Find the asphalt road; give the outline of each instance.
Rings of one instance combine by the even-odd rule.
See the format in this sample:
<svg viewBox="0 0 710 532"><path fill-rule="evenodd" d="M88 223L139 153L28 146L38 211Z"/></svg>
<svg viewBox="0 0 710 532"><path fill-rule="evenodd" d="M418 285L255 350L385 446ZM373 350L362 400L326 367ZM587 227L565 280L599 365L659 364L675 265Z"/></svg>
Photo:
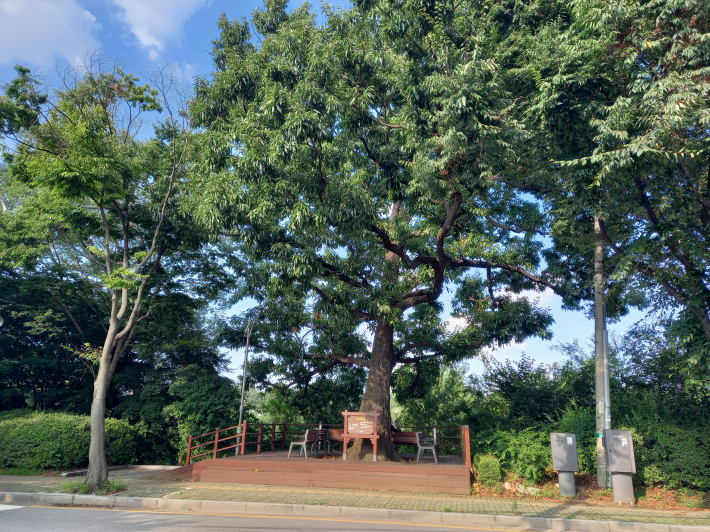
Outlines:
<svg viewBox="0 0 710 532"><path fill-rule="evenodd" d="M0 504L0 532L74 532L88 530L99 530L103 532L144 532L201 531L216 532L220 531L249 532L264 531L287 532L341 531L376 532L451 532L464 530L493 531L501 532L502 529L439 526L360 521L341 519L294 518L167 513L151 511L138 511L107 509L90 509L62 507L16 506Z"/></svg>

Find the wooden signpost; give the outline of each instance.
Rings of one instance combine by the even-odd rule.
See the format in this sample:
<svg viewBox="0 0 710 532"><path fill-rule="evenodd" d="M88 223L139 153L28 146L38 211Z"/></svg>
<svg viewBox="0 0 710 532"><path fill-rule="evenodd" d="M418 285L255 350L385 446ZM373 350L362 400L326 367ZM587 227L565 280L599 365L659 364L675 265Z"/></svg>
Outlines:
<svg viewBox="0 0 710 532"><path fill-rule="evenodd" d="M345 411L341 412L344 417L343 446L343 459L347 459L347 447L349 439L362 438L370 439L373 446L373 461L377 461L377 446L379 435L377 434L378 418L381 413L365 412L351 412Z"/></svg>

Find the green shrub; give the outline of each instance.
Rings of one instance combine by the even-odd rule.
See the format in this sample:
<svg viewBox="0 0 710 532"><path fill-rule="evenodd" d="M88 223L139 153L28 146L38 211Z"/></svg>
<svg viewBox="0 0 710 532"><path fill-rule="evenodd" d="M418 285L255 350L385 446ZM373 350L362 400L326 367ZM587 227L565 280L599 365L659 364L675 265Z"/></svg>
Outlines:
<svg viewBox="0 0 710 532"><path fill-rule="evenodd" d="M710 487L710 428L681 428L665 425L660 425L651 427L642 433L643 438L638 443L634 439L639 480L649 485L661 483L669 487L677 487L684 486L707 491Z"/></svg>
<svg viewBox="0 0 710 532"><path fill-rule="evenodd" d="M595 413L593 408L585 409L568 409L563 415L556 426L555 431L574 433L577 439L580 472L596 475L596 422Z"/></svg>
<svg viewBox="0 0 710 532"><path fill-rule="evenodd" d="M90 436L89 417L60 413L35 412L29 415L0 420L0 468L11 467L45 469L62 469L87 465ZM107 461L111 464L120 464L131 463L135 454L135 430L125 421L113 419L106 419L106 449Z"/></svg>
<svg viewBox="0 0 710 532"><path fill-rule="evenodd" d="M551 453L549 431L533 428L528 428L518 432L513 430L508 432L506 438L501 438L498 443L500 451L499 456L504 469L512 471L520 477L532 482L541 482L552 475Z"/></svg>
<svg viewBox="0 0 710 532"><path fill-rule="evenodd" d="M492 455L477 455L474 459L474 464L477 482L479 482L489 486L495 485L501 481L501 468L499 459Z"/></svg>

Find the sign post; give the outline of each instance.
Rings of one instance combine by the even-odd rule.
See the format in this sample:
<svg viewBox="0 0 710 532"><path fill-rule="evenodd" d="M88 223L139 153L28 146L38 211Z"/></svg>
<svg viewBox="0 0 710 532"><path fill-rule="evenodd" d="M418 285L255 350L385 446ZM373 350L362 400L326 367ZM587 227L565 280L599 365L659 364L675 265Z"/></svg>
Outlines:
<svg viewBox="0 0 710 532"><path fill-rule="evenodd" d="M349 439L362 438L368 439L372 442L373 448L373 461L377 461L377 446L379 435L377 434L378 418L381 413L363 412L351 412L346 411L341 412L344 417L343 444L343 459L347 460L347 447Z"/></svg>

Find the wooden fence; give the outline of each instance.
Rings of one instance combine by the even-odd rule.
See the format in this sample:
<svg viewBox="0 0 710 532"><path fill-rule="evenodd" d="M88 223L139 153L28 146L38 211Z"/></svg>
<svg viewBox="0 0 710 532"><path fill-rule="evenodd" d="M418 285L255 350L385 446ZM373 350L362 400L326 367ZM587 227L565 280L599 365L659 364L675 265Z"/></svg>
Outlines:
<svg viewBox="0 0 710 532"><path fill-rule="evenodd" d="M342 428L342 424L316 424L246 422L245 421L241 424L226 428L218 428L214 431L199 435L189 436L186 460L187 465L205 457L216 458L239 454L243 455L252 452L273 451L277 449L285 449L293 436L302 436L307 429L328 428ZM470 435L469 426L453 427L421 426L419 427L400 427L401 429L411 431L420 431L431 434L436 430L438 446L444 454L460 454L469 468L471 467ZM197 450L204 451L193 454Z"/></svg>

